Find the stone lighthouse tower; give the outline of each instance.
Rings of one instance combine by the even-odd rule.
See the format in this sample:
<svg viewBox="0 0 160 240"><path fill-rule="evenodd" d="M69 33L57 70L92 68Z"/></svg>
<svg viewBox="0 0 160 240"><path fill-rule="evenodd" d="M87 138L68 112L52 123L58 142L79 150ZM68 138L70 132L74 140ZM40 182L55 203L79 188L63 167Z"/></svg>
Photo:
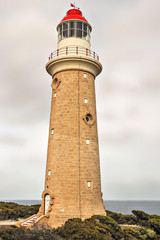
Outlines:
<svg viewBox="0 0 160 240"><path fill-rule="evenodd" d="M45 183L45 187L42 196L42 201L37 224L47 224L51 227L56 227L62 225L70 218L88 218L94 215L106 215L102 199L100 173L96 112L95 89L95 77L102 71L102 66L96 53L90 50L90 35L92 30L91 26L83 16L80 10L71 5L75 8L69 10L67 14L57 26L58 38L58 45L57 50L50 54L46 67L47 72L51 75L52 79L51 88L52 86L52 97L50 121L48 149Z"/></svg>

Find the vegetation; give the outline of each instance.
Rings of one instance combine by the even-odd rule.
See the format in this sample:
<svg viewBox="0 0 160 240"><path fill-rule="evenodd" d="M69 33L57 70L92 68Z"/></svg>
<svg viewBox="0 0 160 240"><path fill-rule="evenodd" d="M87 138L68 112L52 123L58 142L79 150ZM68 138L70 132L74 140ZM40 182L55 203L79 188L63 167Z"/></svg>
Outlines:
<svg viewBox="0 0 160 240"><path fill-rule="evenodd" d="M160 216L156 215L150 215L142 211L134 210L132 211L133 215L124 215L120 213L110 212L112 211L105 211L107 212L107 216L109 216L115 220L118 224L137 225L139 229L131 227L129 228L127 227L123 229L125 235L126 235L124 239L131 239L126 237L129 236L135 237L133 239L145 239L149 240L151 239L160 240ZM143 234L145 238L143 238Z"/></svg>
<svg viewBox="0 0 160 240"><path fill-rule="evenodd" d="M18 218L28 218L28 217L37 213L39 209L40 205L33 205L29 206L21 205L15 203L7 202L0 202L0 220L10 220L8 219L18 220Z"/></svg>
<svg viewBox="0 0 160 240"><path fill-rule="evenodd" d="M160 240L160 216L156 215L150 215L142 211L136 211L134 210L131 215L125 215L118 213L107 211L107 216L94 216L89 219L83 221L78 218L68 220L63 226L56 229L35 229L37 228L31 230L23 228L18 228L14 226L0 226L0 240L19 240L23 239L28 240L89 240ZM4 203L0 202L0 215L1 219L16 219L20 217L26 218L30 215L34 214L39 210L39 205L27 206L20 205L13 203Z"/></svg>
<svg viewBox="0 0 160 240"><path fill-rule="evenodd" d="M119 224L123 224L134 225L139 224L137 220L137 217L133 215L122 215L124 214L108 211L106 211L107 215L108 216L112 218Z"/></svg>
<svg viewBox="0 0 160 240"><path fill-rule="evenodd" d="M0 240L23 240L21 239L28 240L63 240L65 239L61 237L56 235L54 231L55 230L30 230L23 228L19 228L12 226L10 227L0 227Z"/></svg>

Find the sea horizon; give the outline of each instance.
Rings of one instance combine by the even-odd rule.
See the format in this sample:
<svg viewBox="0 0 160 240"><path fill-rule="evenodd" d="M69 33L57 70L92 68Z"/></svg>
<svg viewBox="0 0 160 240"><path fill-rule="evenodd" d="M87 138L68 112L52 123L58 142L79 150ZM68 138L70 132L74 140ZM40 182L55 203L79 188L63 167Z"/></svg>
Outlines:
<svg viewBox="0 0 160 240"><path fill-rule="evenodd" d="M104 200L104 204L107 210L114 212L125 214L132 214L132 210L140 210L145 212L149 214L153 214L160 215L160 200ZM23 205L29 205L40 204L41 202L41 200L15 200L11 199L13 200L0 200L0 201L5 202L12 202Z"/></svg>

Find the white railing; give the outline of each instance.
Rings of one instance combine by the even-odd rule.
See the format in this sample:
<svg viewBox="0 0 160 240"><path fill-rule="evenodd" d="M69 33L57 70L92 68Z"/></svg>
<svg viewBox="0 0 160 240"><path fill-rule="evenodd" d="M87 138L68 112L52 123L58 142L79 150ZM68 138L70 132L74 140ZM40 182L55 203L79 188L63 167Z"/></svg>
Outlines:
<svg viewBox="0 0 160 240"><path fill-rule="evenodd" d="M64 47L60 49L58 49L50 54L49 59L50 60L55 58L59 56L73 55L77 55L86 56L93 58L98 61L99 61L99 56L93 51L92 51L89 49L83 47L77 46L66 46L68 47Z"/></svg>

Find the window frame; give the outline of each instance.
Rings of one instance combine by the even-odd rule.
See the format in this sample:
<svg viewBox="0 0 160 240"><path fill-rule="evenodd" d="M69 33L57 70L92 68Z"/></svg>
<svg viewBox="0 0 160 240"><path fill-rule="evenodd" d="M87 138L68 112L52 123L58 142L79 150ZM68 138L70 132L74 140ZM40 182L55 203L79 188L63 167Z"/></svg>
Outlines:
<svg viewBox="0 0 160 240"><path fill-rule="evenodd" d="M63 22L57 27L58 35L58 41L60 41L66 38L73 37L74 37L86 40L90 42L90 37L91 29L90 25L82 21L78 20L71 20Z"/></svg>

